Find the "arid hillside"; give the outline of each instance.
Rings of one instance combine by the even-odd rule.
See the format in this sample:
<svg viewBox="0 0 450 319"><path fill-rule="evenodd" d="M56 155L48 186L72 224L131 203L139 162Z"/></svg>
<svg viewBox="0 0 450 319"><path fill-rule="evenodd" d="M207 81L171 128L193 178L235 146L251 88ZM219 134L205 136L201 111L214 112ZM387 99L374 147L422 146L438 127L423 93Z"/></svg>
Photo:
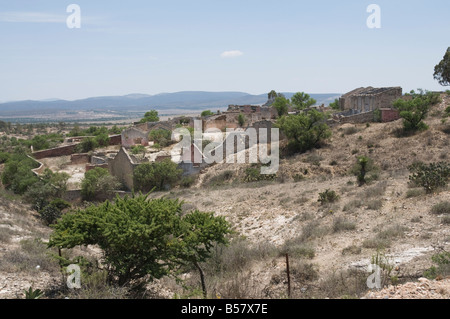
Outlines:
<svg viewBox="0 0 450 319"><path fill-rule="evenodd" d="M221 298L287 298L286 253L290 257L291 298L360 298L367 295L368 266L377 255L384 262L383 285L413 282L426 275L429 268L435 265L431 258L434 254L450 250L450 208L444 205L450 201L450 189L446 188L428 194L421 188L414 188L409 185L409 166L415 162L449 162L450 138L450 124L442 121L445 108L450 106L450 96L442 94L443 102L434 107L426 121L430 129L408 137L397 137L403 122L338 125L332 128L332 138L322 147L306 153L281 159L279 172L274 179L249 182L243 181L248 164L216 164L203 171L194 185L189 188L176 188L169 192L151 193L151 197L166 196L183 200L185 211L196 209L213 212L226 218L236 232L229 248L218 247L212 260L203 265L209 294ZM0 230L0 298L23 297L23 291L32 285L36 288L52 287L61 278L56 264L47 261L34 238L48 239L50 231L20 202L3 195L0 199ZM148 288L153 297L201 297L199 278L196 270L185 274L185 288L168 278L156 282ZM360 154L372 158L375 169L369 173L371 180L368 184L360 187L351 170ZM319 203L319 195L327 191L337 194L330 203ZM446 299L450 297L448 285L435 293ZM107 297L120 297L120 292L111 292Z"/></svg>

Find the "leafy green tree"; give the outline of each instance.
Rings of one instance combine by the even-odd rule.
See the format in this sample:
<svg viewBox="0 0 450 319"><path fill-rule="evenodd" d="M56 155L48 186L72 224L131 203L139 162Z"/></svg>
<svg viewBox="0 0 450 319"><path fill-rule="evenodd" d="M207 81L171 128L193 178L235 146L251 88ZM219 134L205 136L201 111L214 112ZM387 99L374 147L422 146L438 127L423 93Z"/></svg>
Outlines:
<svg viewBox="0 0 450 319"><path fill-rule="evenodd" d="M63 210L70 207L71 205L67 202L61 199L55 199L42 209L39 212L41 219L48 225L54 224L62 215L63 214Z"/></svg>
<svg viewBox="0 0 450 319"><path fill-rule="evenodd" d="M50 238L49 247L66 248L70 249L80 245L98 245L103 252L103 258L102 263L106 265L110 279L120 285L139 286L151 280L161 278L174 272L179 268L188 264L201 262L209 258L215 243L227 243L227 235L230 231L230 226L223 217L214 217L212 213L205 213L197 211L182 215L182 202L165 198L149 199L143 195L136 196L121 198L117 196L113 203L107 201L99 206L93 205L84 210L66 214L53 227L54 231Z"/></svg>
<svg viewBox="0 0 450 319"><path fill-rule="evenodd" d="M334 102L330 103L329 106L330 107L334 110L339 110L341 109L340 104L340 103L339 99L335 99Z"/></svg>
<svg viewBox="0 0 450 319"><path fill-rule="evenodd" d="M60 172L53 173L50 169L46 168L38 181L33 186L28 188L24 195L25 200L33 205L33 209L40 211L52 201L59 198L63 197L67 189L67 182L70 177L67 173L58 173Z"/></svg>
<svg viewBox="0 0 450 319"><path fill-rule="evenodd" d="M316 99L311 98L309 94L305 94L304 92L297 92L291 99L291 101L295 108L299 110L302 110L311 106L317 103Z"/></svg>
<svg viewBox="0 0 450 319"><path fill-rule="evenodd" d="M112 191L119 189L121 185L120 184L116 177L110 175L109 171L106 169L98 167L93 169L86 172L84 178L81 183L81 192L82 198L89 201L96 200L102 200L108 197Z"/></svg>
<svg viewBox="0 0 450 319"><path fill-rule="evenodd" d="M425 130L429 127L422 121L425 120L429 112L431 106L439 102L439 96L430 92L426 92L422 90L419 90L419 94L414 91L407 95L412 98L408 99L399 99L393 102L393 106L400 111L400 115L403 119L404 130L414 132L420 130Z"/></svg>
<svg viewBox="0 0 450 319"><path fill-rule="evenodd" d="M434 73L434 79L438 81L442 86L450 86L450 47L449 47L446 52L443 58L438 65L435 66Z"/></svg>
<svg viewBox="0 0 450 319"><path fill-rule="evenodd" d="M34 151L43 150L43 149L47 149L51 146L50 145L46 137L42 135L37 135L32 139L31 143L33 146Z"/></svg>
<svg viewBox="0 0 450 319"><path fill-rule="evenodd" d="M304 152L318 146L323 141L331 136L331 131L329 127L325 122L327 118L325 114L316 110L312 110L306 113L302 113L295 115L284 116L277 120L276 126L281 129L289 140L290 149L295 152Z"/></svg>
<svg viewBox="0 0 450 319"><path fill-rule="evenodd" d="M6 163L10 158L11 157L10 153L4 152L0 152L0 164Z"/></svg>
<svg viewBox="0 0 450 319"><path fill-rule="evenodd" d="M209 110L206 110L201 113L201 117L204 117L214 115L214 113Z"/></svg>
<svg viewBox="0 0 450 319"><path fill-rule="evenodd" d="M110 130L109 128L109 133L112 134L117 134L115 135L121 134L122 130L121 128L120 128L116 125L114 125Z"/></svg>
<svg viewBox="0 0 450 319"><path fill-rule="evenodd" d="M14 193L22 195L32 186L40 180L38 178L31 170L38 167L38 163L31 158L27 157L25 153L16 153L11 155L11 156L6 163L3 171L1 176L3 185L8 189L12 190Z"/></svg>
<svg viewBox="0 0 450 319"><path fill-rule="evenodd" d="M84 133L83 132L80 127L78 123L75 123L73 129L69 132L69 136L72 137L83 136Z"/></svg>
<svg viewBox="0 0 450 319"><path fill-rule="evenodd" d="M110 139L108 134L106 133L101 133L95 137L95 142L101 147L105 147L109 145L109 143Z"/></svg>
<svg viewBox="0 0 450 319"><path fill-rule="evenodd" d="M268 100L272 100L276 98L278 95L276 91L275 90L271 90L268 94Z"/></svg>
<svg viewBox="0 0 450 319"><path fill-rule="evenodd" d="M136 191L148 192L154 189L159 191L163 190L167 186L171 186L180 179L182 174L182 170L178 168L178 165L170 160L171 159L167 159L159 162L146 163L140 164L134 171L134 181Z"/></svg>
<svg viewBox="0 0 450 319"><path fill-rule="evenodd" d="M140 122L142 123L151 122L158 122L159 120L158 112L156 110L152 110L150 111L145 113L144 118L142 118Z"/></svg>
<svg viewBox="0 0 450 319"><path fill-rule="evenodd" d="M82 153L87 153L96 149L99 145L99 144L96 139L97 138L90 137L86 137L88 138L84 138L83 141L76 146L76 151Z"/></svg>
<svg viewBox="0 0 450 319"><path fill-rule="evenodd" d="M163 148L171 144L172 143L172 139L171 138L172 132L168 130L164 129L158 129L150 131L149 136L149 141L153 141L161 147Z"/></svg>
<svg viewBox="0 0 450 319"><path fill-rule="evenodd" d="M288 114L289 106L289 100L284 97L280 96L278 96L277 98L276 96L274 103L273 101L272 107L276 109L279 117Z"/></svg>

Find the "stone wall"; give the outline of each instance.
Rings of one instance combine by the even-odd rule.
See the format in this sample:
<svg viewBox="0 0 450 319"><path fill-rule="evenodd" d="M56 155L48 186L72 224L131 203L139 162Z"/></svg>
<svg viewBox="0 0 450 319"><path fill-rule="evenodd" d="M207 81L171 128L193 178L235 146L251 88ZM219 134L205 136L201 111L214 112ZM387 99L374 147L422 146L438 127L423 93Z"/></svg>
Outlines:
<svg viewBox="0 0 450 319"><path fill-rule="evenodd" d="M402 97L402 87L379 88L375 88L369 87L367 88L360 88L352 91L342 96L340 100L341 110L347 110L352 109L361 112L366 112L371 111L382 108L388 108L392 107L392 102L397 99Z"/></svg>
<svg viewBox="0 0 450 319"><path fill-rule="evenodd" d="M116 176L119 180L121 182L130 190L134 189L134 184L133 175L134 169L138 164L134 162L124 147L123 146L114 159L109 162L109 170L112 176Z"/></svg>
<svg viewBox="0 0 450 319"><path fill-rule="evenodd" d="M381 113L381 121L384 122L389 122L398 120L400 118L399 111L395 109L380 109Z"/></svg>
<svg viewBox="0 0 450 319"><path fill-rule="evenodd" d="M374 119L374 113L372 110L371 112L367 112L349 116L340 118L339 122L342 124L345 123L354 123L352 124L363 123L372 122Z"/></svg>
<svg viewBox="0 0 450 319"><path fill-rule="evenodd" d="M71 164L75 165L76 164L82 164L89 163L90 161L90 155L87 153L79 153L75 154L72 154L70 160L71 160Z"/></svg>
<svg viewBox="0 0 450 319"><path fill-rule="evenodd" d="M115 135L109 136L109 145L121 145L121 137L122 137L120 133L119 135Z"/></svg>
<svg viewBox="0 0 450 319"><path fill-rule="evenodd" d="M123 131L121 135L121 142L123 147L125 147L129 148L135 145L142 145L147 146L149 142L148 137L148 132L147 132L133 127Z"/></svg>

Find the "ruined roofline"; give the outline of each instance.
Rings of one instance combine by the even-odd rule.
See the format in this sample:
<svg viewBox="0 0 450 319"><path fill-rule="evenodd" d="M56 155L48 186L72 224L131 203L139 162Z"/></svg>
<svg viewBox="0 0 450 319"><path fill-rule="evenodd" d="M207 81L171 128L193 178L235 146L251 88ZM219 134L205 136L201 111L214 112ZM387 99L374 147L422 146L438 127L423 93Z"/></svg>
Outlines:
<svg viewBox="0 0 450 319"><path fill-rule="evenodd" d="M399 87L391 87L375 88L371 87L365 88L365 89L354 94L348 95L351 96L375 96L380 95L393 90L402 90L402 88L398 86Z"/></svg>

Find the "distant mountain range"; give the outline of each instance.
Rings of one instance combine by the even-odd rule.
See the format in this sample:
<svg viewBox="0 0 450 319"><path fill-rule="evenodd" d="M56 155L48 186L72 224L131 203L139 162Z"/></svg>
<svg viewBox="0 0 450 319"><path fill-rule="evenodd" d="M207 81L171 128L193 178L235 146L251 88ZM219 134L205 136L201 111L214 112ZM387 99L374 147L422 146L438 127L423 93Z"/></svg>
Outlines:
<svg viewBox="0 0 450 319"><path fill-rule="evenodd" d="M53 99L49 100L37 101L30 100L10 102L0 104L0 114L21 112L38 111L66 111L71 110L75 111L86 110L145 111L151 109L156 109L160 111L167 109L179 109L200 110L210 108L222 108L232 104L244 105L245 104L264 104L267 100L267 94L253 95L242 92L215 92L187 91L186 92L164 93L155 95L137 94L131 94L123 96L114 96L94 97L72 101ZM341 94L332 93L330 94L311 94L312 97L316 99L318 104L328 104ZM286 97L290 98L294 93L284 93Z"/></svg>
<svg viewBox="0 0 450 319"><path fill-rule="evenodd" d="M185 91L173 93L163 93L154 95L138 94L130 94L122 96L110 96L94 97L71 101L56 99L50 99L38 101L29 100L0 103L0 120L15 122L41 122L95 120L114 120L141 117L145 112L153 109L158 111L160 115L183 114L190 114L197 113L208 109L212 111L225 110L230 105L261 105L267 102L267 94L254 95L243 92L219 92ZM318 105L323 104L327 105L342 95L338 93L330 93L328 94L310 94L312 98L316 99ZM283 94L290 99L294 93L287 92Z"/></svg>

